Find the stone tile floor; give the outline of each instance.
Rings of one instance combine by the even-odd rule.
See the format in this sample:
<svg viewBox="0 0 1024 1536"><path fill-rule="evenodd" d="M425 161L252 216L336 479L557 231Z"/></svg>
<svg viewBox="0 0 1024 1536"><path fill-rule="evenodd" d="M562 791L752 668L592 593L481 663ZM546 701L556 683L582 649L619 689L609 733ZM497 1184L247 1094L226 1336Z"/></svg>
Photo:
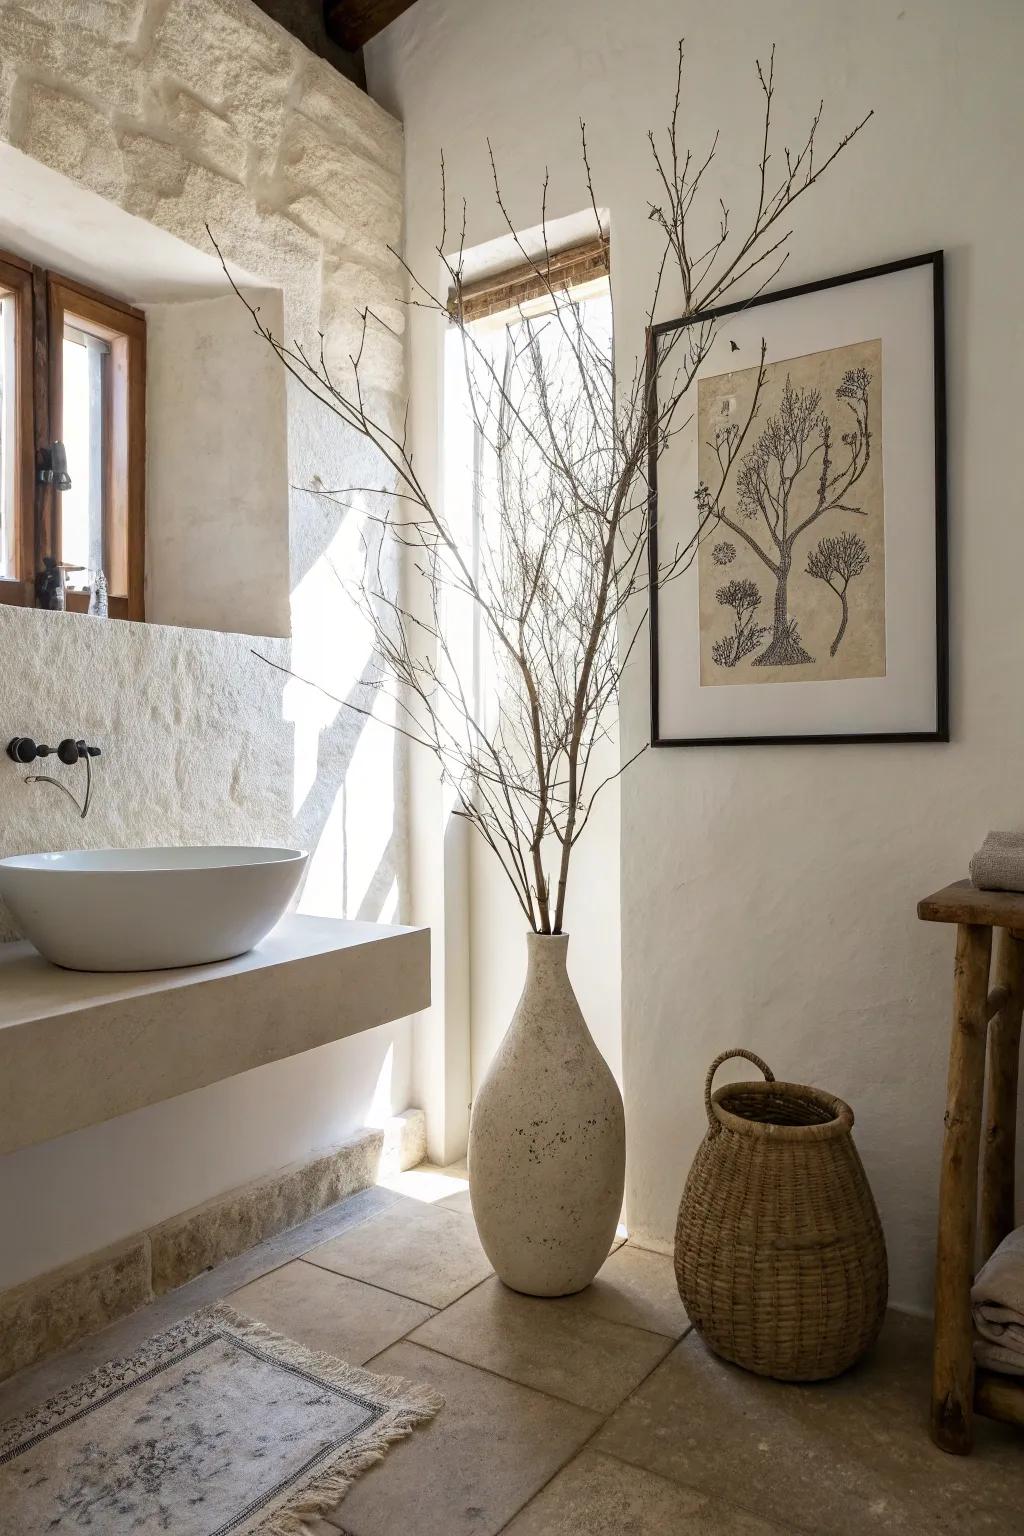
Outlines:
<svg viewBox="0 0 1024 1536"><path fill-rule="evenodd" d="M803 1387L766 1382L714 1359L687 1325L668 1258L618 1241L594 1285L578 1297L543 1302L509 1293L492 1274L475 1233L462 1169L422 1168L400 1175L212 1272L56 1360L45 1363L0 1386L0 1419L23 1408L194 1309L220 1297L283 1333L372 1369L434 1384L446 1398L445 1408L358 1481L330 1519L309 1527L310 1536L750 1536L857 1536L868 1531L950 1536L1020 1536L1024 1531L1024 1434L981 1421L974 1456L950 1459L931 1446L927 1433L928 1323L892 1313L871 1358L836 1382Z"/></svg>

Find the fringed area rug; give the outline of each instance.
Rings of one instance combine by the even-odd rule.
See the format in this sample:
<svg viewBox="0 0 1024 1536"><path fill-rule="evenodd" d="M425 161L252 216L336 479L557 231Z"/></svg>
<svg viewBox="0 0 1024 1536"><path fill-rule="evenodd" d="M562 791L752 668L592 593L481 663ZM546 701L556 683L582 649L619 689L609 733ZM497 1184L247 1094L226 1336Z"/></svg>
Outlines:
<svg viewBox="0 0 1024 1536"><path fill-rule="evenodd" d="M382 1458L389 1445L435 1414L444 1402L433 1390L356 1369L328 1355L311 1352L221 1305L198 1313L152 1340L131 1358L110 1362L36 1409L0 1427L0 1533L4 1536L89 1532L96 1536L157 1536L299 1536L308 1522L331 1511L358 1474Z"/></svg>

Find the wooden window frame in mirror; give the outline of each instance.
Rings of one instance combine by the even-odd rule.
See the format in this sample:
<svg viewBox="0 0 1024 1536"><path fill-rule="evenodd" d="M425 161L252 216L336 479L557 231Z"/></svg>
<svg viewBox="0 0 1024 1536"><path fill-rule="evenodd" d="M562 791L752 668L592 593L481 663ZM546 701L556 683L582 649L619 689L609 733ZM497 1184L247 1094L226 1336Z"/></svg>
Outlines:
<svg viewBox="0 0 1024 1536"><path fill-rule="evenodd" d="M40 480L37 471L54 440L61 440L64 319L110 343L110 366L105 370L102 453L104 490L103 523L104 568L108 580L110 617L140 621L145 619L145 459L146 324L143 311L66 276L46 270L13 253L0 251L0 291L15 298L15 466L13 520L13 575L0 579L0 603L24 607L38 606L36 579L46 555L61 560L61 530L56 488ZM67 591L67 611L87 612L89 591Z"/></svg>
<svg viewBox="0 0 1024 1536"><path fill-rule="evenodd" d="M145 414L146 334L144 313L72 280L52 274L48 274L49 384L52 436L62 438L63 392L63 338L66 321L108 342L111 350L104 397L103 432L104 485L103 528L104 566L109 592L109 616L142 621L144 617L145 540ZM61 558L61 531L55 492L51 487L44 522L44 548ZM90 593L68 590L66 597L68 611L86 612Z"/></svg>
<svg viewBox="0 0 1024 1536"><path fill-rule="evenodd" d="M35 601L35 476L34 401L33 266L12 254L0 253L0 288L15 299L15 411L13 537L14 572L11 578L0 578L0 602L18 606L33 606Z"/></svg>

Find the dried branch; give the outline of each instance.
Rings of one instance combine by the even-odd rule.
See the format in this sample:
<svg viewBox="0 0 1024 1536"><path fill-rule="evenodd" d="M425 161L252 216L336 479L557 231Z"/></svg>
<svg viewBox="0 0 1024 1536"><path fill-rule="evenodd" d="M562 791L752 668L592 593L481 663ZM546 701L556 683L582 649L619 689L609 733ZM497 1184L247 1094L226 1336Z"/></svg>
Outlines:
<svg viewBox="0 0 1024 1536"><path fill-rule="evenodd" d="M718 153L718 133L698 156L680 145L685 55L680 43L674 97L666 137L649 137L658 191L648 216L661 235L646 313L653 322L667 279L678 280L687 326L676 329L626 381L614 373L611 328L553 278L547 221L548 177L541 187L541 249L531 253L506 202L495 152L488 143L495 203L515 246L545 295L544 313L517 311L501 332L467 323L462 291L468 212L462 201L454 253L449 247L447 170L441 161L442 233L436 249L449 291L435 292L393 251L410 282L410 304L444 317L462 341L465 400L480 450L473 484L475 535L468 549L414 466L406 416L399 433L371 404L366 360L382 321L367 307L361 313L358 343L344 368L329 365L322 336L318 356L274 336L224 268L260 335L299 385L378 450L382 483L315 492L360 517L364 533L364 571L350 590L374 637L374 667L392 679L393 729L434 755L460 815L473 824L497 858L531 927L545 933L563 931L572 854L602 790L636 759L632 757L591 787L614 723L621 678L643 627L650 584L672 580L691 566L701 541L724 522L771 564L779 514L756 466L765 432L751 439L765 377L764 345L748 411L719 442L715 484L702 486L696 532L649 570L648 454L660 455L691 420L686 402L716 339L716 305L739 284L755 295L781 270L791 232L782 224L795 201L816 184L871 114L820 156L816 151L824 107L818 105L800 149L772 150L775 56L756 70L764 107L757 171L758 197L749 222L737 236L727 204L713 198L714 235L696 247L690 235ZM796 424L805 468L813 461L820 473L820 506L838 506L864 472L870 450L865 391L851 378L846 398L854 420L845 463L833 467L831 442ZM733 582L720 589L719 601L734 614L734 631L721 645L730 664L760 644L765 632L755 621L762 597L753 583ZM425 602L415 613L397 600L383 551L390 546L404 553L422 580ZM745 516L723 512L722 497L744 475L764 529L759 537ZM604 239L585 125L580 122L581 160L589 208ZM478 642L466 648L454 639L468 625ZM366 716L374 708L346 699L337 702ZM371 700L387 690L370 680Z"/></svg>

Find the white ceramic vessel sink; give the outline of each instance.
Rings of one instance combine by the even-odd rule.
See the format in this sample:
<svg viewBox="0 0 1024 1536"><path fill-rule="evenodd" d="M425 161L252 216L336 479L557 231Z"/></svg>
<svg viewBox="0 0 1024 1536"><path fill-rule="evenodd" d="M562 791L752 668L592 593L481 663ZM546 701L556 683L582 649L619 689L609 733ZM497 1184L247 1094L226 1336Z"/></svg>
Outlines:
<svg viewBox="0 0 1024 1536"><path fill-rule="evenodd" d="M283 848L231 847L173 847L30 854L0 859L0 892L26 936L47 959L60 966L82 971L135 971L190 966L229 958L250 951L282 917L294 895L307 857L305 852Z"/></svg>

